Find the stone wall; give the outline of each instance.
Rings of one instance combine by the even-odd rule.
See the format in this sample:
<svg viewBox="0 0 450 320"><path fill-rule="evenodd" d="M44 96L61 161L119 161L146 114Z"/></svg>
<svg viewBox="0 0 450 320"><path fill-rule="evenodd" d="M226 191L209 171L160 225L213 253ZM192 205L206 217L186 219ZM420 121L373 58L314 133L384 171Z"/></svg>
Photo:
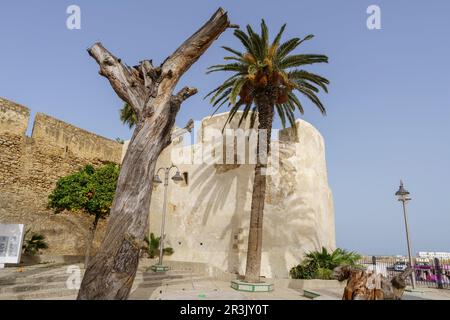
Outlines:
<svg viewBox="0 0 450 320"><path fill-rule="evenodd" d="M0 98L0 223L24 223L34 231L44 233L49 243L47 254L83 254L86 237L92 218L79 213L63 213L56 215L46 208L48 195L54 187L57 180L61 177L74 172L87 164L99 165L109 162L121 163L122 145L114 141L104 138L38 112L35 118L31 137L26 136L30 113L28 108ZM104 220L100 225L96 243L102 236L105 223Z"/></svg>

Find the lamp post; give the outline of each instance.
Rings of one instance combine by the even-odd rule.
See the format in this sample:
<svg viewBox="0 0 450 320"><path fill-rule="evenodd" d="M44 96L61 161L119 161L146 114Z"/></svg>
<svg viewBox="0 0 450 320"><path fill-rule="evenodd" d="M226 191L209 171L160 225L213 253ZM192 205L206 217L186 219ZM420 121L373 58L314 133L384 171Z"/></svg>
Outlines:
<svg viewBox="0 0 450 320"><path fill-rule="evenodd" d="M412 284L412 288L415 289L416 284L415 277L415 268L413 262L413 260L411 254L411 244L409 234L409 228L407 216L406 203L412 199L408 196L411 194L404 188L403 181L400 181L400 185L399 190L394 194L398 197L398 201L402 202L405 226L406 231L407 245L408 250L409 264L413 271L411 275Z"/></svg>
<svg viewBox="0 0 450 320"><path fill-rule="evenodd" d="M172 169L176 169L176 173L171 179L176 182L183 181L183 178L180 173L179 169L174 164L169 167L162 167L158 169L156 174L154 177L153 182L157 184L161 184L162 182L159 176L159 173L162 169L164 172L164 192L163 213L161 225L161 232L159 246L160 251L159 254L159 259L158 264L154 265L151 269L155 272L164 272L168 270L168 266L163 266L163 259L164 241L165 237L164 233L165 227L165 222L167 207L167 201L169 181L169 174Z"/></svg>

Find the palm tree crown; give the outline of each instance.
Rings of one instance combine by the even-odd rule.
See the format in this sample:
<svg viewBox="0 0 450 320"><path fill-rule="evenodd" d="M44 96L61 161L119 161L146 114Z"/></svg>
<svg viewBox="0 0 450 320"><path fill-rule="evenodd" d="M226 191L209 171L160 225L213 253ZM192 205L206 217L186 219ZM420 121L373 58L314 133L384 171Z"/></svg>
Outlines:
<svg viewBox="0 0 450 320"><path fill-rule="evenodd" d="M123 124L127 124L131 130L137 123L138 121L136 114L130 106L126 102L120 111L120 120L121 120Z"/></svg>
<svg viewBox="0 0 450 320"><path fill-rule="evenodd" d="M313 35L309 35L302 39L294 38L280 44L281 38L287 24L283 25L271 44L269 42L269 33L266 23L262 19L260 36L248 24L246 33L240 30L235 30L234 34L240 41L244 47L245 53L226 47L221 47L233 55L223 58L232 63L211 66L207 72L228 71L235 73L218 87L209 93L205 98L211 96L211 103L217 110L227 102L231 109L226 124L231 120L239 109L243 106L243 112L239 124L251 113L251 127L254 123L261 100L275 107L283 125L285 128L287 118L291 126L295 127L295 120L294 113L297 108L303 115L304 109L302 104L296 95L297 92L308 98L324 115L326 111L317 94L322 89L327 92L328 80L318 75L298 68L307 65L319 63L328 63L328 56L316 54L289 54L302 43L313 38Z"/></svg>

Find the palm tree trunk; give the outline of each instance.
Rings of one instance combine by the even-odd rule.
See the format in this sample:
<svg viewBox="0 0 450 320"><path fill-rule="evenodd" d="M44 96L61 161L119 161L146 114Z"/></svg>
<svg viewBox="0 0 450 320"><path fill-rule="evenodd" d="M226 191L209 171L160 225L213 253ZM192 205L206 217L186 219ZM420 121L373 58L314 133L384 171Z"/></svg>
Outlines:
<svg viewBox="0 0 450 320"><path fill-rule="evenodd" d="M95 215L95 217L93 223L93 224L90 229L89 235L87 241L86 251L85 256L85 264L84 262L85 269L87 269L91 254L93 243L95 236L95 234L99 219L100 219L100 215Z"/></svg>
<svg viewBox="0 0 450 320"><path fill-rule="evenodd" d="M249 234L246 266L245 281L255 283L260 282L261 261L262 253L262 244L263 222L264 209L266 189L266 176L267 162L270 152L270 147L272 123L274 114L273 105L269 102L265 101L260 103L258 118L259 123L258 130L258 137L257 152L258 158L255 170L252 199L251 210ZM261 141L264 134L266 134L266 140ZM261 159L265 154L267 159Z"/></svg>

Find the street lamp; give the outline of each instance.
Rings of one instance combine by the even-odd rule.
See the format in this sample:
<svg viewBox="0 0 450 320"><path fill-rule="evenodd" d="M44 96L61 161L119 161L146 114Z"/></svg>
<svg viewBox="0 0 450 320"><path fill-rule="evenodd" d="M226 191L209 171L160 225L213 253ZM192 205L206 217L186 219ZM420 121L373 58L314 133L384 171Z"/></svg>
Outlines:
<svg viewBox="0 0 450 320"><path fill-rule="evenodd" d="M399 190L394 194L398 197L398 201L402 202L404 217L405 227L406 231L407 245L408 250L409 264L413 271L411 275L412 284L412 288L415 289L416 282L415 279L415 270L412 257L411 254L411 244L409 234L409 229L407 216L406 203L412 199L409 197L410 193L404 188L403 181L400 181L400 185Z"/></svg>
<svg viewBox="0 0 450 320"><path fill-rule="evenodd" d="M173 165L169 167L162 167L157 170L156 174L153 179L153 182L157 184L161 184L162 182L161 178L159 177L159 173L162 169L164 172L164 194L163 213L161 225L161 231L159 247L160 250L159 255L159 259L158 264L154 265L151 269L155 272L164 272L168 270L168 266L163 266L163 259L164 241L165 235L164 237L165 222L167 207L167 200L169 180L169 174L172 169L176 169L176 173L171 179L176 182L179 182L184 180L180 173L178 166Z"/></svg>

